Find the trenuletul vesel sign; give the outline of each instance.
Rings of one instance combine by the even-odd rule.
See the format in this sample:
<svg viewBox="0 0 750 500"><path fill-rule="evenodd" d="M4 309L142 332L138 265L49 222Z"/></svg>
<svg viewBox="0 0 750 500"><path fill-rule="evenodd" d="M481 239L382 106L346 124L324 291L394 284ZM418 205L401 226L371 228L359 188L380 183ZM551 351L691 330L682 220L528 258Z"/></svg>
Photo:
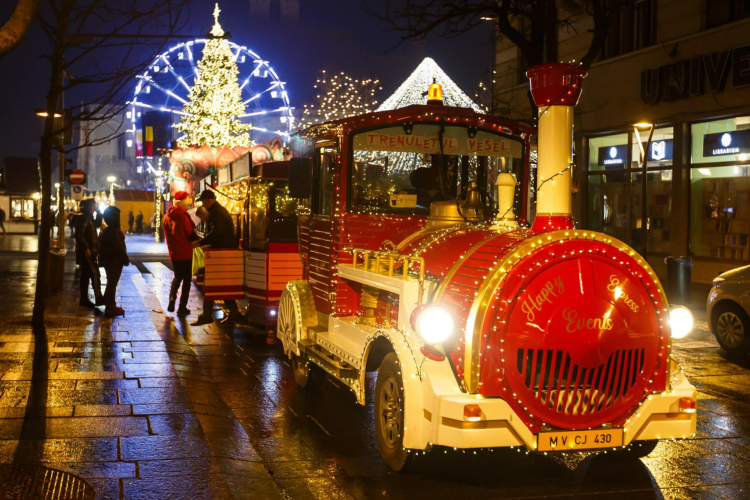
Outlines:
<svg viewBox="0 0 750 500"><path fill-rule="evenodd" d="M437 154L441 153L441 143L437 127L429 126L430 130L423 130L429 127L414 127L412 133L407 134L402 127L394 127L357 134L354 138L354 149L358 150ZM442 153L449 155L468 155L487 156L520 157L522 149L520 142L499 135L481 131L477 131L474 137L469 137L466 128L460 127L445 127L442 138Z"/></svg>

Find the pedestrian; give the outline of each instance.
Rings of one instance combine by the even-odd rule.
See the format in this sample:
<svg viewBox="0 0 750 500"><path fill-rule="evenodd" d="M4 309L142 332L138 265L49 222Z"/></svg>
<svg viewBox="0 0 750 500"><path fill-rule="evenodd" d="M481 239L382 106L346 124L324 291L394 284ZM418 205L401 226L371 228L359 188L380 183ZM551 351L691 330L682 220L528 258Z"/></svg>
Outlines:
<svg viewBox="0 0 750 500"><path fill-rule="evenodd" d="M96 201L92 198L87 198L80 202L81 213L76 216L75 221L76 261L80 267L80 306L92 308L98 305L104 305L101 287L99 271L97 263L98 241L97 229L101 226L102 216L98 213L95 219L94 214L97 210ZM89 282L91 282L95 297L95 304L90 301L88 293Z"/></svg>
<svg viewBox="0 0 750 500"><path fill-rule="evenodd" d="M143 221L144 217L142 211L139 211L138 215L135 218L136 227L135 232L137 234L142 234L143 232Z"/></svg>
<svg viewBox="0 0 750 500"><path fill-rule="evenodd" d="M120 210L113 205L105 209L103 216L106 226L99 235L98 244L99 264L106 269L107 281L104 295L105 317L112 317L124 314L124 310L116 305L116 288L121 276L123 267L130 264L125 241L125 237L120 226Z"/></svg>
<svg viewBox="0 0 750 500"><path fill-rule="evenodd" d="M153 234L155 234L156 230L156 213L154 213L151 218L150 221L150 232Z"/></svg>
<svg viewBox="0 0 750 500"><path fill-rule="evenodd" d="M205 237L192 243L194 247L203 246L210 246L214 248L237 248L238 244L235 234L234 224L230 215L226 209L217 202L213 191L207 189L202 192L197 201L201 201L208 212ZM212 323L214 301L204 299L203 310L195 322L190 324L195 326ZM229 315L223 319L221 323L240 321L242 317L234 300L223 301L229 311Z"/></svg>
<svg viewBox="0 0 750 500"><path fill-rule="evenodd" d="M187 192L181 191L174 194L174 204L168 211L163 221L164 232L174 272L174 277L171 284L168 308L168 312L174 312L178 289L181 285L180 304L177 312L178 316L186 316L190 312L187 306L192 278L192 268L193 248L192 243L200 239L195 230L195 226L187 211L191 201Z"/></svg>
<svg viewBox="0 0 750 500"><path fill-rule="evenodd" d="M128 216L128 233L131 234L133 233L134 227L135 218L132 210L130 210Z"/></svg>
<svg viewBox="0 0 750 500"><path fill-rule="evenodd" d="M6 213L1 207L0 210L0 229L2 229L2 233L4 237L6 235L6 231L4 223L5 223L6 217Z"/></svg>

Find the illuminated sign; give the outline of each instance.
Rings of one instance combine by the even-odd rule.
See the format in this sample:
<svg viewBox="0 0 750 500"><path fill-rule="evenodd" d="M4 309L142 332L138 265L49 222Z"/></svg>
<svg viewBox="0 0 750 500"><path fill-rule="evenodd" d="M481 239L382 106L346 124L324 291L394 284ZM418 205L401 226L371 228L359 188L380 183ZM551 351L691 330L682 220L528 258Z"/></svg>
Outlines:
<svg viewBox="0 0 750 500"><path fill-rule="evenodd" d="M743 153L750 153L750 130L741 130L737 131L731 131L708 134L704 134L703 149L703 156L705 157L729 155L733 155Z"/></svg>
<svg viewBox="0 0 750 500"><path fill-rule="evenodd" d="M612 168L624 167L627 160L627 145L617 145L613 146L598 147L598 165Z"/></svg>
<svg viewBox="0 0 750 500"><path fill-rule="evenodd" d="M665 140L652 140L649 148L648 157L648 161L670 161L673 157L673 139L667 139Z"/></svg>

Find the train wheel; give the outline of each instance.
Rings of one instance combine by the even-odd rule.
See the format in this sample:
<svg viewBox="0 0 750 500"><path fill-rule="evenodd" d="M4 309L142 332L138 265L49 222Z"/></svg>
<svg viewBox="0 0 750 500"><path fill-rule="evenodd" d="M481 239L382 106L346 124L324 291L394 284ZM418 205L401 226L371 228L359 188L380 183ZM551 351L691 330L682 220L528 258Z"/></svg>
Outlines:
<svg viewBox="0 0 750 500"><path fill-rule="evenodd" d="M285 352L292 360L299 353L297 343L299 336L299 328L298 319L299 315L297 306L290 290L286 288L281 295L278 309L277 330L277 336L281 341Z"/></svg>
<svg viewBox="0 0 750 500"><path fill-rule="evenodd" d="M403 384L397 357L395 353L389 353L384 359L378 371L375 392L375 421L376 433L382 458L394 471L400 471L409 467L414 457L403 446L404 412L404 403Z"/></svg>
<svg viewBox="0 0 750 500"><path fill-rule="evenodd" d="M321 370L308 360L307 356L304 353L299 356L293 354L291 361L294 377L298 386L304 388L318 386L324 375Z"/></svg>

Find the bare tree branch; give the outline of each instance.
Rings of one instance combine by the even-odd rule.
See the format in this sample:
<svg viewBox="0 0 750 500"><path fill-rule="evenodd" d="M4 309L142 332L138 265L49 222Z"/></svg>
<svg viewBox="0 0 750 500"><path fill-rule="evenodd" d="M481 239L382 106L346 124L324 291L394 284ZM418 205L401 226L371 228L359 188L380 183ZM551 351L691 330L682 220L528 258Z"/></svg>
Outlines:
<svg viewBox="0 0 750 500"><path fill-rule="evenodd" d="M37 12L40 0L18 0L15 10L8 21L0 29L0 58L6 55L18 46L27 34L30 27Z"/></svg>

